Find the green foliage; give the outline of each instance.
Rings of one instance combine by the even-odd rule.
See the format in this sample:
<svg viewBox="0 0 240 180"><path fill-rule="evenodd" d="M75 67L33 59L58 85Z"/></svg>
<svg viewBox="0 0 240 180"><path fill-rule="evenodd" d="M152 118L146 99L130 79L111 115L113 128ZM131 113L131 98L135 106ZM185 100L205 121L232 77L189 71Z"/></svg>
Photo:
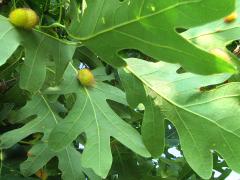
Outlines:
<svg viewBox="0 0 240 180"><path fill-rule="evenodd" d="M106 62L117 67L124 64L123 60L117 55L122 49L136 49L156 59L174 63L180 63L186 69L193 72L203 74L209 74L223 72L235 72L234 67L227 63L221 59L214 56L197 48L184 39L176 32L176 28L189 28L201 25L226 15L232 11L234 6L234 1L224 0L217 3L213 0L207 1L165 1L167 2L138 0L121 2L112 0L105 5L106 1L101 0L93 1L87 1L88 7L79 21L79 17L74 18L73 24L70 29L70 33L76 38L82 41L84 45L93 51ZM107 40L111 40L111 45Z"/></svg>
<svg viewBox="0 0 240 180"><path fill-rule="evenodd" d="M223 48L224 49L227 44L230 43L235 40L238 40L239 36L238 37L240 19L238 18L233 22L229 24L225 23L224 23L222 19L205 25L203 26L193 28L181 34L186 38L189 39L196 44L204 48L205 49L219 48ZM240 13L240 1L236 1L236 11Z"/></svg>
<svg viewBox="0 0 240 180"><path fill-rule="evenodd" d="M22 127L8 132L1 136L1 142L0 147L5 149L12 146L24 138L34 133L44 133L44 136L41 142L36 143L29 152L29 156L27 160L21 164L20 168L23 175L28 176L34 174L38 170L44 166L47 162L55 156L57 156L59 160L59 169L62 170L62 177L65 179L83 179L84 176L82 172L80 161L80 155L73 147L69 146L65 148L61 151L57 153L55 153L50 149L46 140L49 136L49 132L55 127L58 122L59 118L53 111L51 105L43 95L37 95L39 96L34 96L32 100L25 106L19 110L17 118L19 119L18 124L23 119L30 115L34 116L35 118L27 123ZM31 112L35 112L34 114Z"/></svg>
<svg viewBox="0 0 240 180"><path fill-rule="evenodd" d="M237 145L240 141L238 134L239 125L238 121L239 113L239 105L238 101L239 95L239 83L232 83L218 87L213 90L201 91L201 87L222 83L229 78L229 75L222 74L218 75L202 76L187 73L179 74L175 72L179 69L179 66L163 63L152 63L146 62L136 59L128 59L126 70L132 73L135 77L128 77L128 74L123 75L122 81L131 103L135 100L135 104L142 103L146 106L145 110L146 114L152 113L156 114L159 113L164 115L157 115L157 120L148 115L144 116L144 123L142 127L143 135L147 145L154 155L161 155L162 151L157 154L155 152L158 146L163 146L161 139L159 144L151 144L151 138L149 138L149 133L153 137L163 138L162 134L163 128L164 116L172 122L176 128L179 135L180 141L184 156L192 168L200 175L204 178L210 178L212 169L212 159L210 151L215 150L226 160L231 168L239 172L240 170L238 165L240 150ZM127 85L132 84L142 89L142 94L137 98L133 96L133 89ZM153 127L158 128L153 132ZM228 106L223 106L223 104L228 104Z"/></svg>
<svg viewBox="0 0 240 180"><path fill-rule="evenodd" d="M110 146L109 147L110 136L115 138L125 145L139 154L143 156L149 156L149 154L146 150L138 133L126 123L119 118L109 107L106 101L108 99L124 103L124 94L118 89L103 83L97 81L95 87L91 89L87 89L86 87L81 87L76 79L76 69L70 65L70 70L64 73L67 77L63 78L67 81L63 81L62 86L58 87L53 87L53 89L61 89L61 94L75 93L77 97L74 106L66 117L50 134L49 143L50 147L56 151L58 151L62 149L72 142L78 135L84 132L86 133L87 141L82 159L84 167L92 168L99 175L106 177L111 166L112 160Z"/></svg>
<svg viewBox="0 0 240 180"><path fill-rule="evenodd" d="M239 72L239 60L235 49L238 45L239 29L239 18L231 23L225 23L223 18L234 10L236 4L236 10L240 15L240 1L228 0L187 0L170 0L166 1L148 0L82 0L78 1L48 0L36 1L32 0L4 1L0 2L0 129L0 179L51 179L76 180L87 179L96 180L101 179L114 180L152 180L165 179L169 180L216 179L225 179L232 170L239 172L240 152L240 122L239 99L240 95ZM19 7L26 7L35 10L39 17L39 25L32 30L21 29L12 25L7 17L10 11ZM79 64L84 65L92 71L96 82L90 87L85 87L80 84L77 78ZM230 62L211 53L211 49L221 49L229 54ZM221 174L216 178L216 171Z"/></svg>
<svg viewBox="0 0 240 180"><path fill-rule="evenodd" d="M25 49L25 59L20 71L20 87L29 91L35 92L41 88L45 80L46 76L46 66L54 60L55 64L56 80L57 83L61 78L69 61L70 61L73 55L75 48L75 43L70 43L68 44L60 41L48 35L38 31L29 31L17 29L4 17L0 16L1 24L0 32L1 36L1 42L0 49L2 49L0 57L0 65L4 64L6 61L21 44Z"/></svg>

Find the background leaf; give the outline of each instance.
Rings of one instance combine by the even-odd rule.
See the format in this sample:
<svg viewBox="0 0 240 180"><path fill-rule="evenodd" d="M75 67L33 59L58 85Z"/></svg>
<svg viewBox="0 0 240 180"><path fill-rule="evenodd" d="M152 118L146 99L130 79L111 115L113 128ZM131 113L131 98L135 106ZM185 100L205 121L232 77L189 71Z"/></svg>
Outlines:
<svg viewBox="0 0 240 180"><path fill-rule="evenodd" d="M69 146L65 148L60 152L56 153L49 149L48 144L46 140L48 137L50 131L55 127L58 122L59 118L56 114L51 107L51 105L43 95L37 95L39 96L34 96L32 100L28 102L26 106L17 112L17 118L19 119L18 123L22 121L31 115L35 119L33 119L26 124L20 128L9 131L4 134L0 137L0 147L4 149L8 148L12 146L21 140L32 134L42 132L40 133L45 133L42 142L35 144L29 152L29 156L27 160L21 164L21 171L25 176L29 176L35 173L51 160L53 157L57 156L59 160L59 167L63 174L64 179L75 180L83 179L85 177L82 171L85 171L81 168L80 157L80 152L77 152L73 147Z"/></svg>
<svg viewBox="0 0 240 180"><path fill-rule="evenodd" d="M17 48L21 45L25 48L25 59L20 72L20 87L29 91L35 92L41 88L43 84L46 77L46 67L50 62L50 60L54 60L55 64L56 75L56 81L60 81L69 61L71 60L76 47L75 43L69 43L61 41L41 32L35 30L29 31L18 29L11 25L7 18L0 16L0 24L1 22L0 32L1 36L0 37L1 44L0 45L1 52L0 57L0 65L4 64L8 58L12 55Z"/></svg>
<svg viewBox="0 0 240 180"><path fill-rule="evenodd" d="M219 75L203 76L196 75L189 73L177 74L178 66L165 63L152 63L146 62L136 59L129 59L126 70L133 74L123 75L122 79L126 88L130 83L128 76L134 75L136 80L131 83L136 83L140 80L146 90L142 97L147 96L154 98L155 106L159 107L167 118L173 123L176 128L179 135L182 150L187 161L193 169L203 178L208 178L211 176L212 164L212 159L211 150L214 150L220 154L226 161L231 168L239 172L238 159L240 151L236 143L239 142L239 105L239 83L232 83L221 86L214 89L202 91L200 88L213 84L219 84L229 78L229 75L223 74ZM134 98L140 100L142 99L133 96L131 89L127 88L127 93L131 93L127 98ZM228 104L228 106L223 106L223 104ZM158 121L163 121L160 117ZM135 80L132 76L131 80ZM163 130L159 128L159 132ZM160 147L158 151L162 151ZM148 119L143 120L148 122Z"/></svg>
<svg viewBox="0 0 240 180"><path fill-rule="evenodd" d="M227 44L231 43L231 41L240 39L239 38L239 29L240 19L238 18L233 21L233 22L229 23L225 23L223 18L219 20L205 25L189 29L189 30L183 33L182 32L182 36L188 39L199 46L200 46L205 49L221 48L224 49L226 48ZM240 1L236 1L236 8L235 12L237 12L237 14L240 14Z"/></svg>

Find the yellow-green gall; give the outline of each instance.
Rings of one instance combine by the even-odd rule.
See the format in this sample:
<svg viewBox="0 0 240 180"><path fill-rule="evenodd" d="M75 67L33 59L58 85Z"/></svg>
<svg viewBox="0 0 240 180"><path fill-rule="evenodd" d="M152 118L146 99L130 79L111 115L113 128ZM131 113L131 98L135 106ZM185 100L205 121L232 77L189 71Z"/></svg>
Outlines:
<svg viewBox="0 0 240 180"><path fill-rule="evenodd" d="M18 27L23 27L26 22L28 19L28 18L27 14L26 9L23 8L19 8L14 10L9 14L9 19L12 24Z"/></svg>
<svg viewBox="0 0 240 180"><path fill-rule="evenodd" d="M89 69L85 68L78 71L78 78L80 82L83 86L88 86L86 87L93 86L95 82L95 81L93 73L92 73Z"/></svg>
<svg viewBox="0 0 240 180"><path fill-rule="evenodd" d="M38 23L39 18L35 11L31 10L33 9L25 8L18 8L14 10L9 14L9 19L12 24L18 27L24 28L27 29L31 29L35 27Z"/></svg>

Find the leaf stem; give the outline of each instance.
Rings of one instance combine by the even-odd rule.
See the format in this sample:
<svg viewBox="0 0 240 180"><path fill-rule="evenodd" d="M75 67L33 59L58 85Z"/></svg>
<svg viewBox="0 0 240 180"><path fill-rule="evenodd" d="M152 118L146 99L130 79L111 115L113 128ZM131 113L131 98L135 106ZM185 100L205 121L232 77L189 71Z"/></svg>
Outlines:
<svg viewBox="0 0 240 180"><path fill-rule="evenodd" d="M12 0L14 10L15 8L16 10L16 1L14 0Z"/></svg>
<svg viewBox="0 0 240 180"><path fill-rule="evenodd" d="M62 0L60 0L59 13L59 17L57 22L60 24L61 22L62 17L63 7L62 8L63 3Z"/></svg>
<svg viewBox="0 0 240 180"><path fill-rule="evenodd" d="M46 1L43 7L41 16L39 24L41 25L42 23L44 14L46 10L46 8L48 4L48 0L46 0Z"/></svg>
<svg viewBox="0 0 240 180"><path fill-rule="evenodd" d="M35 143L24 141L19 141L20 143L28 145L33 145Z"/></svg>
<svg viewBox="0 0 240 180"><path fill-rule="evenodd" d="M38 26L41 28L51 28L60 27L65 29L66 27L63 25L57 22L58 23L54 23L50 25L44 26Z"/></svg>
<svg viewBox="0 0 240 180"><path fill-rule="evenodd" d="M1 160L0 165L0 177L2 173L3 157L3 152L1 148L0 153L0 162Z"/></svg>

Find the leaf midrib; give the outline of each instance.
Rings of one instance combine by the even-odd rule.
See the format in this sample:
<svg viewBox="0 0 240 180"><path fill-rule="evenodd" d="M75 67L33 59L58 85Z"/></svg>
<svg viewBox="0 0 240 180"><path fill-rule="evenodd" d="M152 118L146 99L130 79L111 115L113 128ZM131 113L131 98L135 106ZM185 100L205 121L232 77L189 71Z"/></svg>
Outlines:
<svg viewBox="0 0 240 180"><path fill-rule="evenodd" d="M58 124L58 122L54 112L52 110L48 102L42 94L41 97L46 105L50 112L51 113L56 125ZM65 147L63 151L65 151L67 155L70 166L71 172L74 172L72 164L70 160L69 153L69 149L70 151L69 147Z"/></svg>
<svg viewBox="0 0 240 180"><path fill-rule="evenodd" d="M98 142L101 142L100 135L100 129L97 119L95 110L94 105L91 98L89 92L88 94L88 90L84 87L84 89L86 93L92 107L94 113L96 125L97 126ZM101 159L101 152L100 154L101 150L100 152L101 148L101 143L97 143L100 145L98 145L99 159ZM71 62L69 64L75 72L77 75L78 71L77 70ZM100 171L101 167L101 161L98 161L98 168ZM86 106L84 106L83 111L85 107ZM87 98L86 101L87 103Z"/></svg>
<svg viewBox="0 0 240 180"><path fill-rule="evenodd" d="M98 168L100 171L101 167L101 144L100 131L100 127L98 121L98 117L97 119L96 112L94 106L94 104L89 93L88 94L88 90L84 87L84 89L88 97L93 110L96 124L97 129L97 133L98 143L99 141L98 146L98 156L100 160L98 162Z"/></svg>
<svg viewBox="0 0 240 180"><path fill-rule="evenodd" d="M33 60L31 62L30 66L30 70L25 84L24 85L25 87L29 87L29 84L31 84L30 80L33 75L32 75L34 68L33 68L37 60L37 56L40 50L41 50L41 46L45 39L45 37L43 36L38 45L35 51L33 56Z"/></svg>
<svg viewBox="0 0 240 180"><path fill-rule="evenodd" d="M227 129L226 129L218 124L214 121L206 117L195 112L193 112L188 109L184 108L184 106L180 106L182 105L176 103L162 94L158 94L160 93L146 81L142 78L137 75L133 69L130 68L132 67L126 66L128 67L124 67L129 71L138 79L144 84L148 86L147 87L153 91L164 99L169 103L189 113L204 119L214 124L215 125L219 128L230 133L235 135L235 136L239 137L238 135L231 131Z"/></svg>
<svg viewBox="0 0 240 180"><path fill-rule="evenodd" d="M229 29L229 27L219 30L218 29L214 31L207 32L202 34L199 33L193 36L189 35L191 36L188 38L187 38L189 36L187 35L185 36L183 33L183 37L186 37L189 41L190 40L193 41L194 39L198 39L198 38L206 36L215 35L226 32L230 30L237 29L239 29L240 27L239 25L235 25L237 26L231 27Z"/></svg>
<svg viewBox="0 0 240 180"><path fill-rule="evenodd" d="M76 177L73 169L73 165L69 154L70 154L69 150L70 151L69 147L65 149L66 155L67 153L67 158L69 163L68 163L70 166L71 171L73 176ZM75 180L75 178L73 179Z"/></svg>
<svg viewBox="0 0 240 180"><path fill-rule="evenodd" d="M81 41L85 41L93 38L102 34L106 33L115 29L120 28L125 26L142 20L159 14L167 11L182 5L193 3L198 3L202 1L203 0L189 0L191 1L180 2L182 3L177 3L173 5L167 7L158 11L154 12L144 16L138 17L137 17L134 19L119 24L106 29L98 32L92 35L91 35L84 37L73 37Z"/></svg>

